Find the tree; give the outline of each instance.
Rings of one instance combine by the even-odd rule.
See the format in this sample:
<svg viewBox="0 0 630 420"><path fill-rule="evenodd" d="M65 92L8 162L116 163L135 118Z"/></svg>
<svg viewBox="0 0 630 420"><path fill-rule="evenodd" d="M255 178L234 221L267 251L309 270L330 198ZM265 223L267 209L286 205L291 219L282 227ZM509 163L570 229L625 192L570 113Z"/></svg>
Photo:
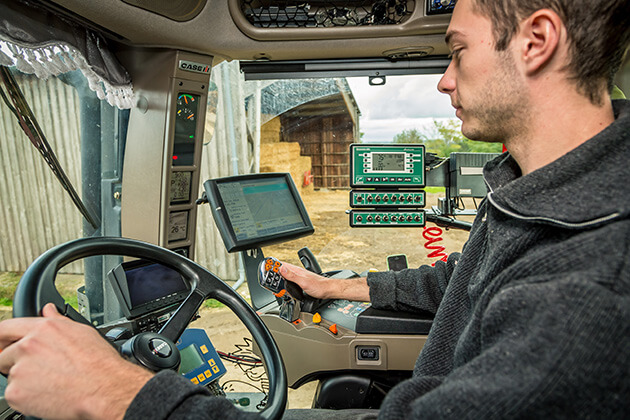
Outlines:
<svg viewBox="0 0 630 420"><path fill-rule="evenodd" d="M498 143L490 143L470 140L461 134L461 122L456 119L450 119L446 120L433 120L433 126L423 132L415 128L403 130L401 133L395 135L393 139L393 143L421 143L425 145L427 152L435 153L439 156L447 157L454 152L500 153L502 150L502 145Z"/></svg>
<svg viewBox="0 0 630 420"><path fill-rule="evenodd" d="M393 141L395 143L422 143L425 139L423 134L419 130L414 128L415 129L404 130L400 133L395 135Z"/></svg>

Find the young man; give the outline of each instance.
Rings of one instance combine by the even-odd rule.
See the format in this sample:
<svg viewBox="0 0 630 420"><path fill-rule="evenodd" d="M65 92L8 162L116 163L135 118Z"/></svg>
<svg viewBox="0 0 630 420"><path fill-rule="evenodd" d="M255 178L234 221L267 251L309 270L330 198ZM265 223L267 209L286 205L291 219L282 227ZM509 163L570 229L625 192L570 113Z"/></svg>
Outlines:
<svg viewBox="0 0 630 420"><path fill-rule="evenodd" d="M433 329L416 365L413 377L390 390L378 414L378 418L626 418L630 416L630 269L628 265L630 241L630 187L626 181L630 156L630 103L610 103L610 83L628 46L630 4L625 0L459 0L446 37L454 59L437 87L450 96L466 137L481 141L502 141L510 152L487 164L484 174L489 190L462 254L451 256L446 264L399 272L373 273L367 278L341 282L323 278L286 263L283 274L313 296L369 300L379 308L432 310L436 313ZM6 398L18 410L45 418L248 418L253 415L235 411L227 401L203 395L201 390L171 372L153 376L119 358L92 330L63 319L47 306L44 318L11 320L0 324L0 371L10 375Z"/></svg>

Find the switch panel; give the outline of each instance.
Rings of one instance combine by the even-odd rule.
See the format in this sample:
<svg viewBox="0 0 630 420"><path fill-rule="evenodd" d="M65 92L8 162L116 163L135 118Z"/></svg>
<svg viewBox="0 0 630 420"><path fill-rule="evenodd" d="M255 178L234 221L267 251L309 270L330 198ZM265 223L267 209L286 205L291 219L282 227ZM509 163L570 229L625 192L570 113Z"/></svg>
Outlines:
<svg viewBox="0 0 630 420"><path fill-rule="evenodd" d="M378 210L373 209L369 210L350 210L350 227L421 227L425 226L425 214L423 210Z"/></svg>
<svg viewBox="0 0 630 420"><path fill-rule="evenodd" d="M352 190L350 193L350 206L354 208L364 208L387 207L395 208L408 207L412 207L417 208L425 206L425 192L416 190L414 191L406 191L402 190L394 191L380 191Z"/></svg>

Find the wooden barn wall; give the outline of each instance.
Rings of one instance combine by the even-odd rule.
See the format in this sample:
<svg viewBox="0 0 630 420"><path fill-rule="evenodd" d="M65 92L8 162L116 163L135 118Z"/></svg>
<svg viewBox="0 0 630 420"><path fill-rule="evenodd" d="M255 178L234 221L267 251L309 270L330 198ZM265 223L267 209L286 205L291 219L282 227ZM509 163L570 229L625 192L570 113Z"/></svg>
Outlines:
<svg viewBox="0 0 630 420"><path fill-rule="evenodd" d="M312 158L312 173L315 188L347 188L349 184L349 145L354 142L354 123L348 114L307 118L303 118L298 115L287 114L281 117L282 129L282 141L298 142L301 147L301 154Z"/></svg>

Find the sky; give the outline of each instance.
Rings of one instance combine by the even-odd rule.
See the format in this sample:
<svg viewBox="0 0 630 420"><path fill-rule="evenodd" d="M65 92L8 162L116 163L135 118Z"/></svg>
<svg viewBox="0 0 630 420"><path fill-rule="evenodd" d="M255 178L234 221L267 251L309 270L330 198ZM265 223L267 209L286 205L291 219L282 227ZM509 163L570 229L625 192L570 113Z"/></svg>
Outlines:
<svg viewBox="0 0 630 420"><path fill-rule="evenodd" d="M391 142L394 136L406 129L416 128L422 131L423 127L432 127L432 119L442 119L455 118L455 111L452 107L448 95L438 93L437 84L442 75L414 75L412 76L388 76L385 85L379 86L370 86L367 77L353 78L347 79L361 112L360 123L360 131L364 133L363 142Z"/></svg>

